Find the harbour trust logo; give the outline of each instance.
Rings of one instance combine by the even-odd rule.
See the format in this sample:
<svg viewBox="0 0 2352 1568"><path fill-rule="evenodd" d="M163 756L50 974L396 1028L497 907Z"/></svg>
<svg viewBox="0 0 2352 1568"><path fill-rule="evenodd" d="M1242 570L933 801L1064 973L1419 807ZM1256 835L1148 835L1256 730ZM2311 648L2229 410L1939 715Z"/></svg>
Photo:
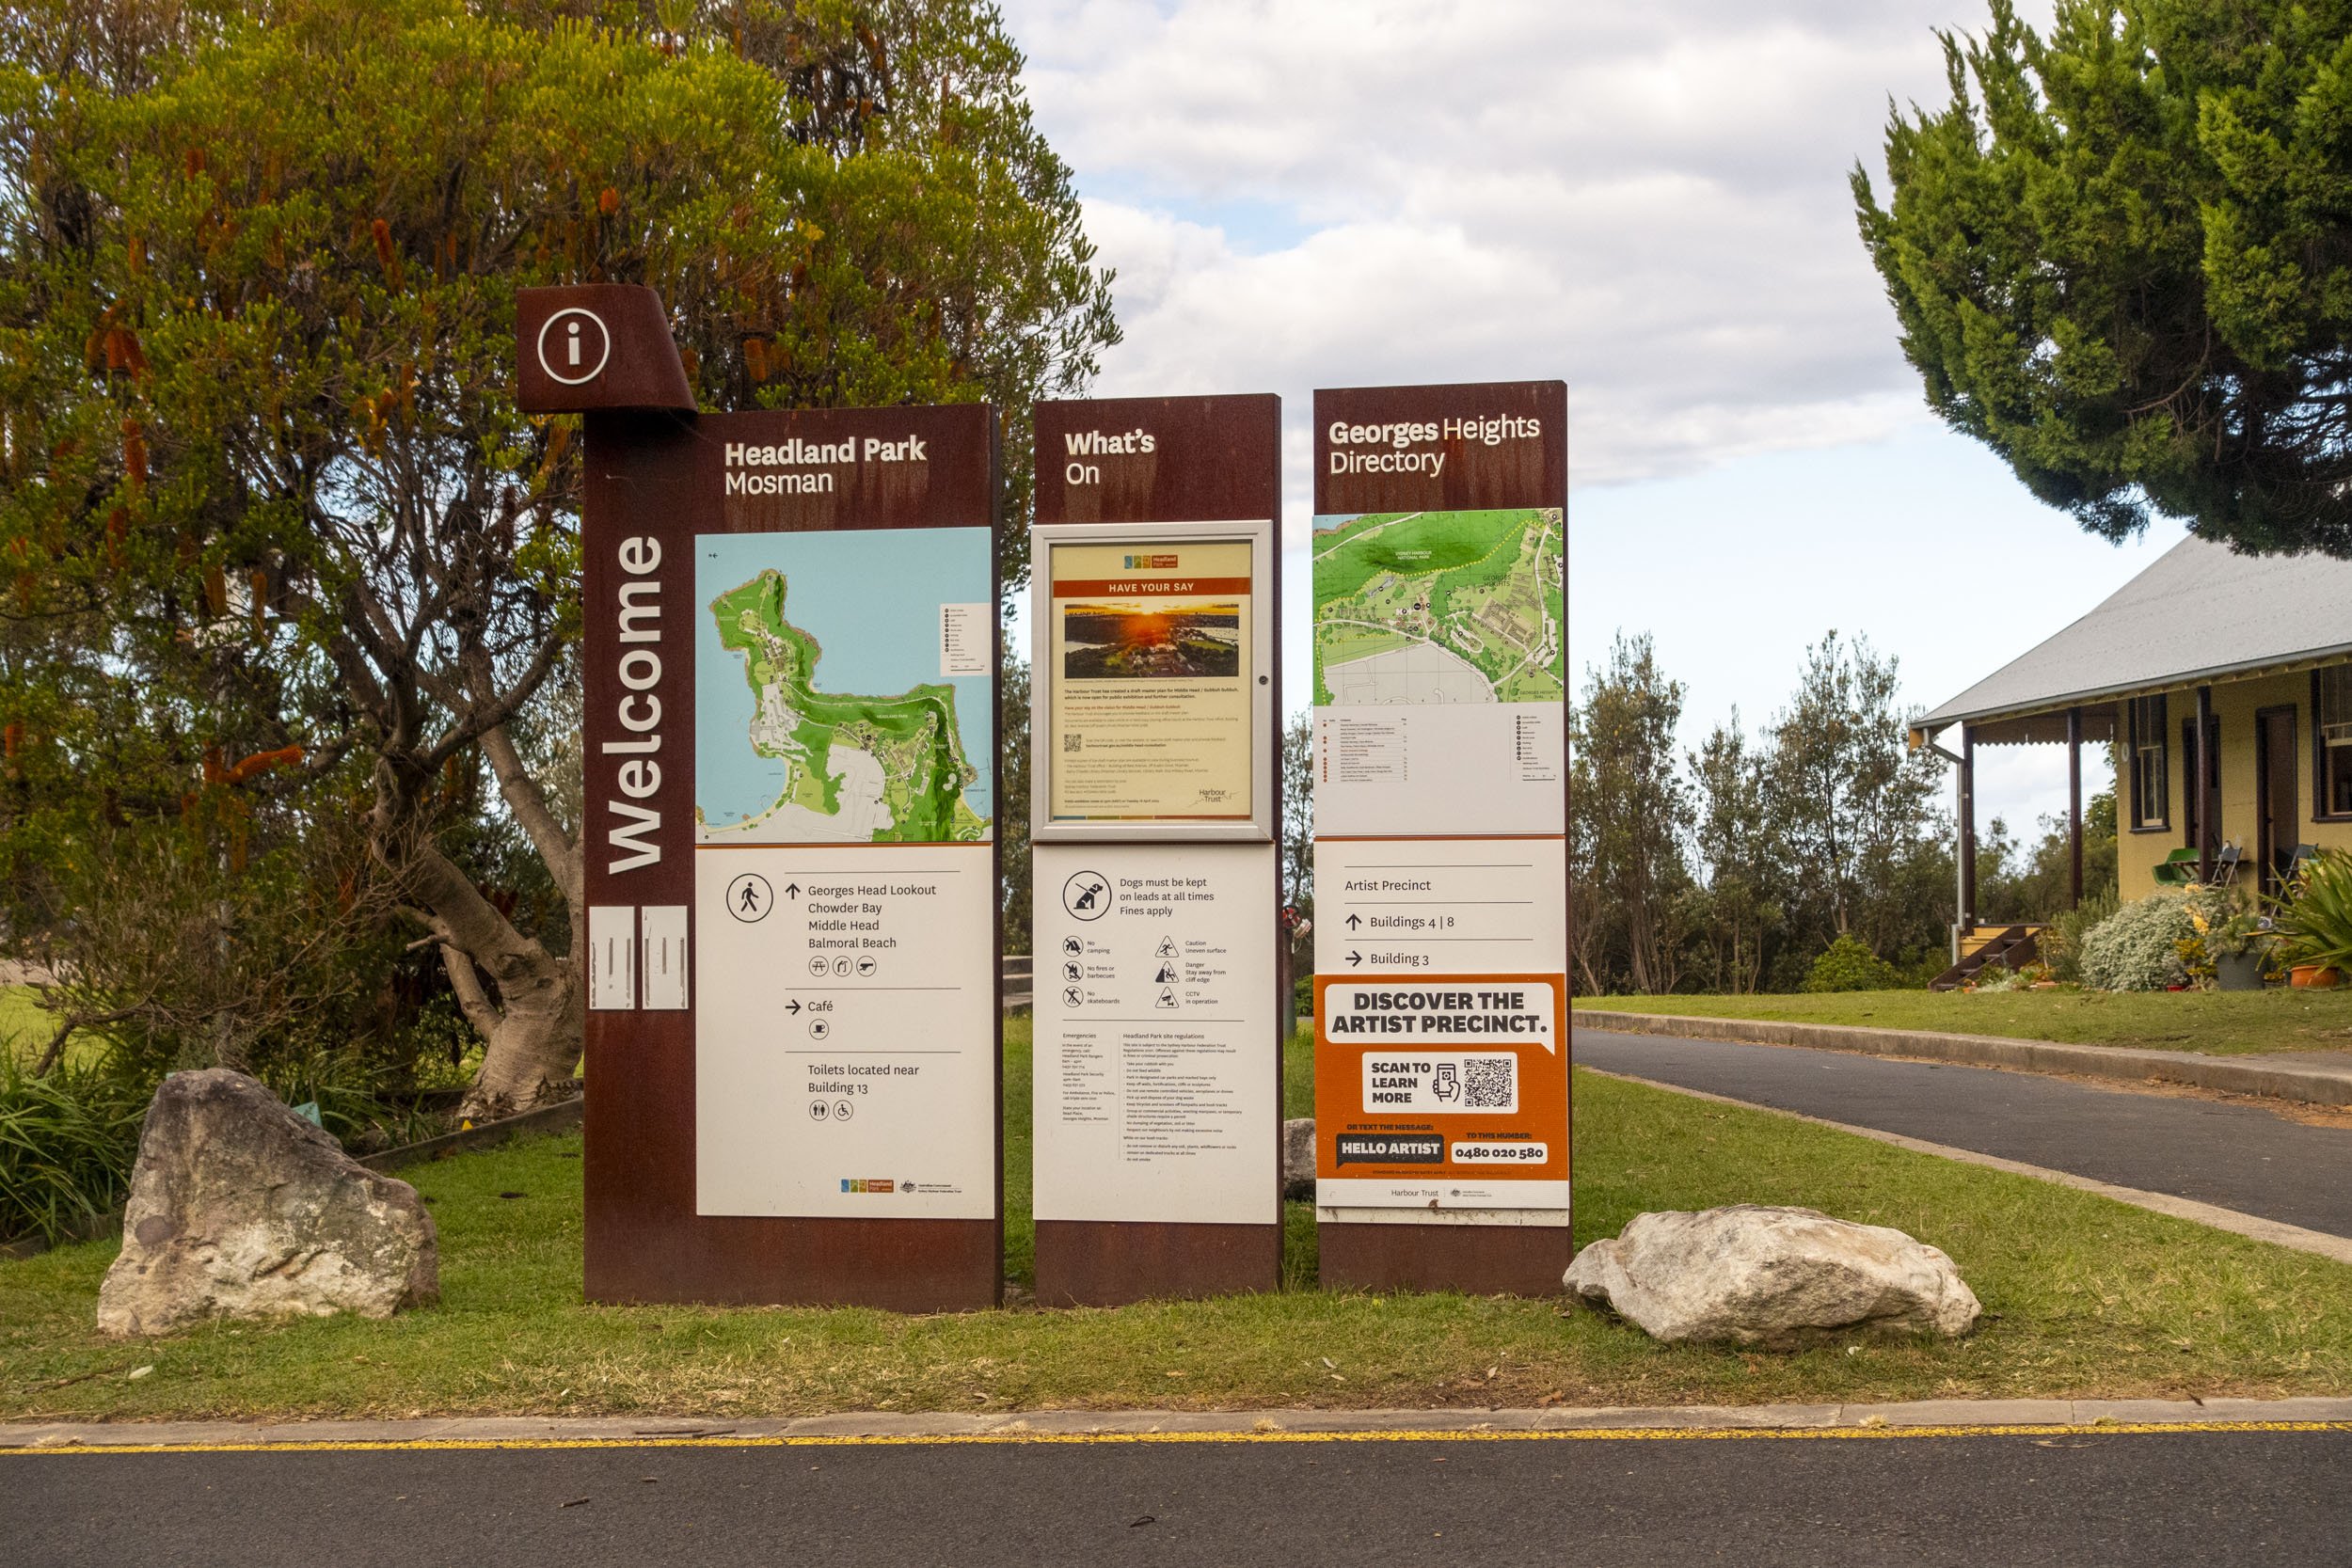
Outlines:
<svg viewBox="0 0 2352 1568"><path fill-rule="evenodd" d="M1179 556L1174 553L1142 555L1131 554L1123 556L1124 570L1173 570L1179 567Z"/></svg>

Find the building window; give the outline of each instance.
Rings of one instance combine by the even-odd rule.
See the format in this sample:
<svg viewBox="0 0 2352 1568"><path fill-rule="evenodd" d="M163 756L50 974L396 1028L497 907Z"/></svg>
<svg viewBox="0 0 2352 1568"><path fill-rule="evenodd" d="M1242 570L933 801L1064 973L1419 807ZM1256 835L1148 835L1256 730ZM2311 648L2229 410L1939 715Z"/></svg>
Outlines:
<svg viewBox="0 0 2352 1568"><path fill-rule="evenodd" d="M2167 699L2163 694L2131 700L2128 705L2129 789L2131 826L2136 830L2161 829L2169 825L2167 734Z"/></svg>
<svg viewBox="0 0 2352 1568"><path fill-rule="evenodd" d="M2208 720L2203 755L2206 777L2204 789L2196 788L2194 781L2200 754L2195 718L2186 716L2181 723L2180 734L2184 751L2184 844L2190 847L2202 848L2200 832L2201 815L2206 804L2218 800L2220 780L2219 720L2217 716Z"/></svg>
<svg viewBox="0 0 2352 1568"><path fill-rule="evenodd" d="M2337 666L2313 673L2314 818L2352 818L2352 666Z"/></svg>

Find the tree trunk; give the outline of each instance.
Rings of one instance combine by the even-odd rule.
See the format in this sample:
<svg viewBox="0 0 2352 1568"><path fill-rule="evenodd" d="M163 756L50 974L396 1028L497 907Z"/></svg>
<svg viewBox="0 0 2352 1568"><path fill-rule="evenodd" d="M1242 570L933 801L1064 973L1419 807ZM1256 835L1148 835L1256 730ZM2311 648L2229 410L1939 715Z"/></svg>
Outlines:
<svg viewBox="0 0 2352 1568"><path fill-rule="evenodd" d="M422 783L387 762L377 766L376 853L393 869L417 915L433 932L462 1011L484 1042L484 1063L460 1109L460 1116L479 1121L529 1109L542 1099L548 1085L572 1079L582 1050L584 995L575 958L557 956L511 923L439 849L421 821ZM581 922L578 848L563 834L501 729L484 736L484 745L506 797L568 899L577 954Z"/></svg>

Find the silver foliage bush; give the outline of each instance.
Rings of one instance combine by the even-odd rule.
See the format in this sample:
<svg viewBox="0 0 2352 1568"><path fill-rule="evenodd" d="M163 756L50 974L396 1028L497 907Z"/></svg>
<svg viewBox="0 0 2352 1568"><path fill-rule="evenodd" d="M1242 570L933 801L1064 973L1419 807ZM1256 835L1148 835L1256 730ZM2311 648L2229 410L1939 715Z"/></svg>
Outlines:
<svg viewBox="0 0 2352 1568"><path fill-rule="evenodd" d="M2197 935L2191 910L2201 908L2218 912L2222 900L2209 889L2168 889L2123 906L2082 938L2080 967L2083 985L2104 990L2160 990L2190 983L2177 943Z"/></svg>

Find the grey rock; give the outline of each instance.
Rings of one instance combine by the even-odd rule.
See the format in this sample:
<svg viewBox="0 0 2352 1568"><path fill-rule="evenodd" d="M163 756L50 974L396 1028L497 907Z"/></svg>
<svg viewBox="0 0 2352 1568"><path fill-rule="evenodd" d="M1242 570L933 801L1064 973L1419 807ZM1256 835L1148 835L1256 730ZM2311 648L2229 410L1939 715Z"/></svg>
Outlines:
<svg viewBox="0 0 2352 1568"><path fill-rule="evenodd" d="M1282 1164L1281 1193L1284 1200L1311 1201L1315 1196L1316 1169L1315 1123L1312 1117L1286 1119L1282 1125Z"/></svg>
<svg viewBox="0 0 2352 1568"><path fill-rule="evenodd" d="M437 1245L434 1223L413 1187L357 1164L326 1132L297 1116L249 1075L218 1069L171 1074L149 1107L125 1212L122 1251L102 1284L97 1317L99 1329L114 1335L166 1335L215 1318L274 1319L353 1312L374 1319L437 1299Z"/></svg>
<svg viewBox="0 0 2352 1568"><path fill-rule="evenodd" d="M1788 1350L1851 1330L1891 1337L1966 1334L1979 1316L1980 1305L1947 1256L1895 1228L1845 1222L1805 1208L1740 1205L1694 1212L1650 1212L1636 1216L1617 1238L1592 1243L1577 1255L1565 1276L1565 1288L1590 1304L1604 1304L1661 1342L1722 1341Z"/></svg>

